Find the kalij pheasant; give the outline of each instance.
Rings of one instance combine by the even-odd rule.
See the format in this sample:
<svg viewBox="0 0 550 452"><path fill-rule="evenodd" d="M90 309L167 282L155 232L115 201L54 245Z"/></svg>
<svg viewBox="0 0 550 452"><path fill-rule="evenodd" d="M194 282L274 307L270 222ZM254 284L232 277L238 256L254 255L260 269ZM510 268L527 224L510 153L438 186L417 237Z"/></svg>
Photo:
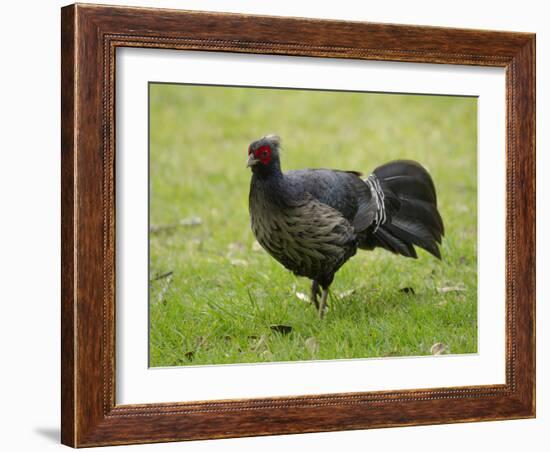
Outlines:
<svg viewBox="0 0 550 452"><path fill-rule="evenodd" d="M380 247L399 255L417 258L414 245L424 249L436 257L441 258L439 247L444 231L442 219L438 211L435 188L429 173L418 163L406 160L392 161L376 168L370 176L362 178L360 172L323 169L310 169L282 172L280 162L280 137L269 135L249 144L248 165L252 170L249 200L249 207L252 230L261 246L285 267L297 275L312 279L311 299L323 319L329 287L337 271L359 248L369 250Z"/></svg>

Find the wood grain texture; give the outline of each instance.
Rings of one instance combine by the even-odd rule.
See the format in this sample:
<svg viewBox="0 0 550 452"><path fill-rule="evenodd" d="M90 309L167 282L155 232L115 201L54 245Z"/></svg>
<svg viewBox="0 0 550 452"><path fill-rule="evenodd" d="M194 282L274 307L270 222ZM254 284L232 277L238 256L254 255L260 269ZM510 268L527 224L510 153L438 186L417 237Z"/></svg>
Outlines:
<svg viewBox="0 0 550 452"><path fill-rule="evenodd" d="M62 442L73 447L322 431L534 417L535 411L535 160L535 38L532 34L334 21L88 5L77 4L62 8L62 413ZM114 90L117 47L141 47L433 63L506 67L507 136L506 283L506 381L504 385L239 400L119 406L115 404L115 140Z"/></svg>
<svg viewBox="0 0 550 452"><path fill-rule="evenodd" d="M62 304L61 315L61 377L62 403L61 410L63 417L61 433L61 439L64 444L75 444L75 410L76 388L74 384L75 370L74 352L75 338L75 325L74 318L76 311L74 304L76 299L74 295L74 252L76 244L74 238L75 211L74 204L74 191L75 123L75 69L74 51L75 47L74 12L73 8L62 9L61 50L61 64L62 78L61 89L62 95L61 102L62 120L61 141L61 225L62 229L61 252L62 261L61 282L61 298Z"/></svg>

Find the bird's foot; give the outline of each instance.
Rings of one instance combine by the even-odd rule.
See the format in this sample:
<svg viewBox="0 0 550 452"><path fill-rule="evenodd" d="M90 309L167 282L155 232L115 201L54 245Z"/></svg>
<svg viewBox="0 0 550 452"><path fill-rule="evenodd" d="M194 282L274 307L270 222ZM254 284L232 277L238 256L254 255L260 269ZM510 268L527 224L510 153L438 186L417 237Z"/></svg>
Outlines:
<svg viewBox="0 0 550 452"><path fill-rule="evenodd" d="M318 310L319 314L319 318L322 320L324 316L327 306L328 289L323 289L320 303L319 304Z"/></svg>
<svg viewBox="0 0 550 452"><path fill-rule="evenodd" d="M321 291L319 287L319 284L315 281L312 282L310 300L317 310L319 310L319 307L318 296L321 295Z"/></svg>

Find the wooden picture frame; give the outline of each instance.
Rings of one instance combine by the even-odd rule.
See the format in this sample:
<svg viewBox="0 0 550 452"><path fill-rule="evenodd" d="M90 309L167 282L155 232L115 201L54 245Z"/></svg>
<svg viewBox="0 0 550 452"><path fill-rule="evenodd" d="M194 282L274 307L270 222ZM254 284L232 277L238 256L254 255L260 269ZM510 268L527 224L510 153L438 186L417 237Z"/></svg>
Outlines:
<svg viewBox="0 0 550 452"><path fill-rule="evenodd" d="M62 8L62 373L62 443L76 447L217 438L523 418L535 417L535 38L533 34L289 18L75 4ZM506 384L499 385L461 387L200 402L180 402L140 405L116 405L115 400L115 109L115 50L119 47L136 47L301 56L504 67L506 74Z"/></svg>

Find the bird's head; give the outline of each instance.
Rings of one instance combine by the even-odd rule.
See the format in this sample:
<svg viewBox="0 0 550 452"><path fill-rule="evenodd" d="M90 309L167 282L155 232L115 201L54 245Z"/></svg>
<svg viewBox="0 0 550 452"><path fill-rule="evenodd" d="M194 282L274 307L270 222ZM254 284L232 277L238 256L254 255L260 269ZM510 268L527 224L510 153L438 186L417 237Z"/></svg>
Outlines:
<svg viewBox="0 0 550 452"><path fill-rule="evenodd" d="M247 167L250 167L253 173L266 175L280 170L279 150L281 141L279 136L275 135L267 135L251 143L248 149L248 160Z"/></svg>

